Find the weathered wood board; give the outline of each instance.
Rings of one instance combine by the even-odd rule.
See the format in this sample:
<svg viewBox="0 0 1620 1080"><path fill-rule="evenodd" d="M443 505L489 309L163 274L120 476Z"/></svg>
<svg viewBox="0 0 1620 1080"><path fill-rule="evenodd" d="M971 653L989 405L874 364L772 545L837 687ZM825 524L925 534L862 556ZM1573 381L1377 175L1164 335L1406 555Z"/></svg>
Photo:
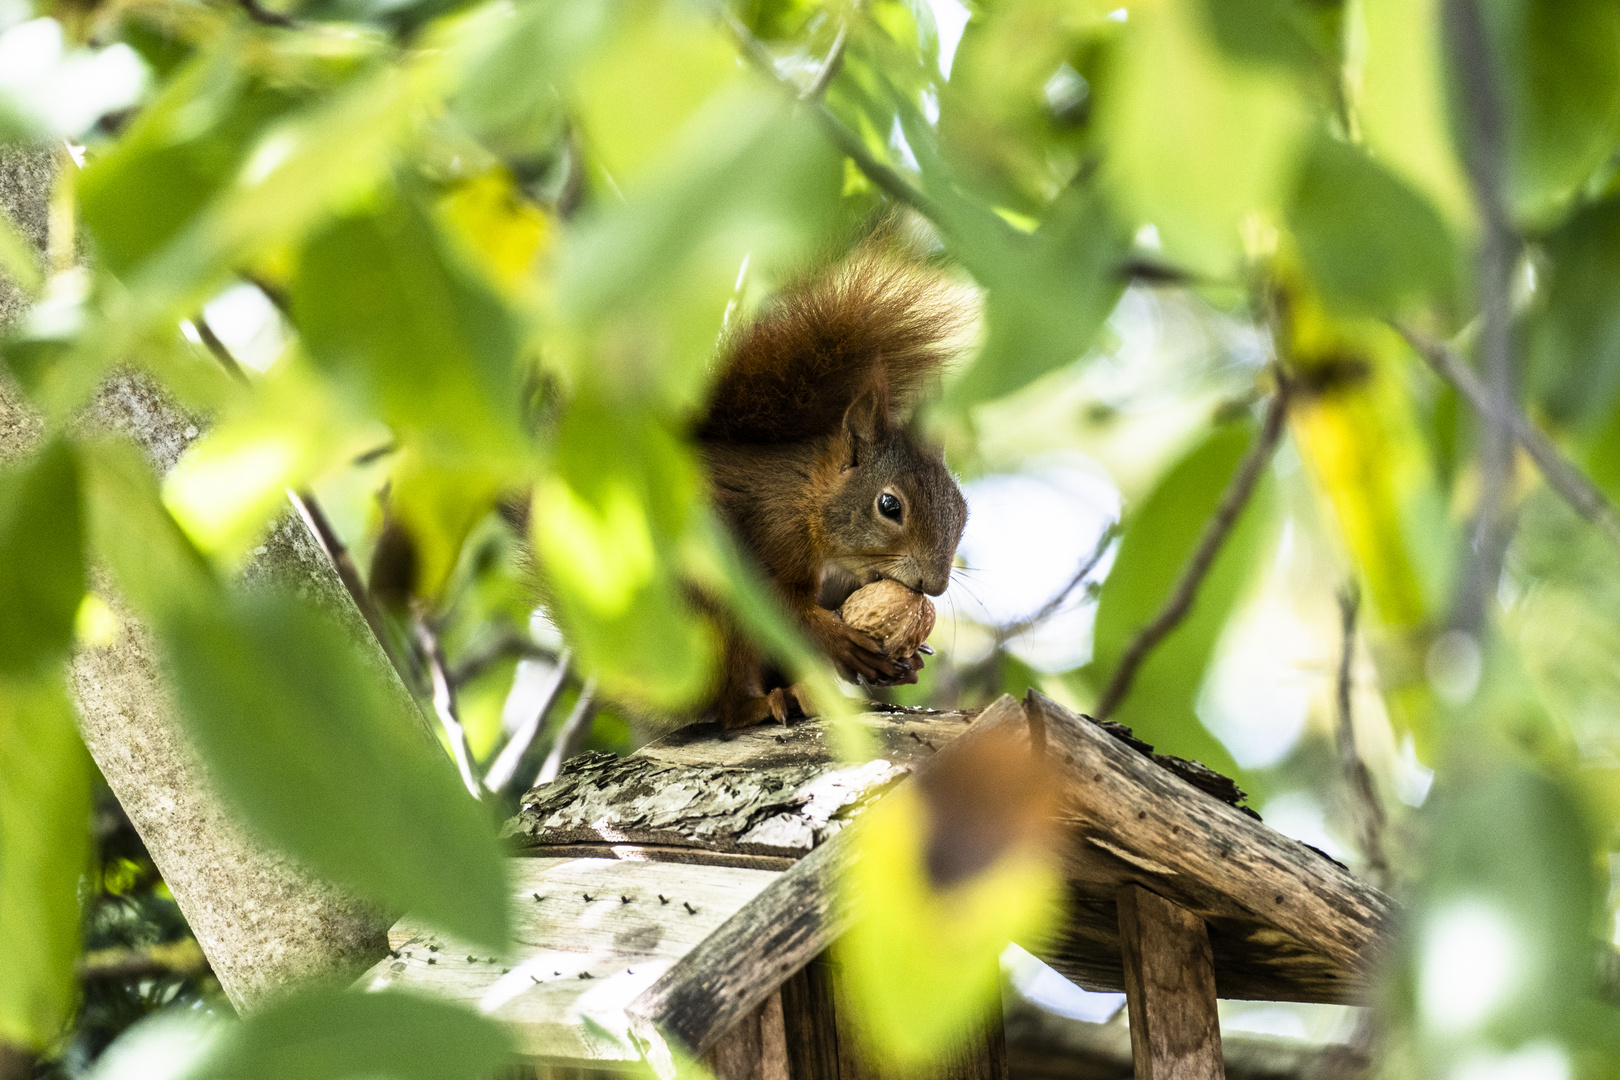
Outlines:
<svg viewBox="0 0 1620 1080"><path fill-rule="evenodd" d="M1036 737L1072 777L1066 815L1071 840L1066 855L1074 907L1063 937L1041 957L1088 989L1124 989L1114 893L1120 885L1139 884L1199 916L1207 923L1220 997L1359 1004L1395 917L1395 903L1322 853L1286 836L1192 784L1094 723L1033 692L1024 705Z"/></svg>
<svg viewBox="0 0 1620 1080"><path fill-rule="evenodd" d="M595 753L573 759L556 782L525 794L519 814L506 827L504 836L535 855L551 854L554 847L577 855L596 847L617 857L722 862L747 857L748 864L780 867L804 855L839 830L865 806L966 728L971 715L920 710L866 714L861 720L874 735L876 757L853 763L836 760L829 723L811 720L788 726L763 725L730 733L708 724L684 728L624 758Z"/></svg>
<svg viewBox="0 0 1620 1080"><path fill-rule="evenodd" d="M416 990L469 1005L507 1025L521 1054L557 1062L593 1063L640 1060L628 1038L624 1007L779 876L770 870L597 859L518 858L510 860L516 935L509 956L485 956L408 918L395 925L388 938L394 955L380 962L359 981L361 988Z"/></svg>

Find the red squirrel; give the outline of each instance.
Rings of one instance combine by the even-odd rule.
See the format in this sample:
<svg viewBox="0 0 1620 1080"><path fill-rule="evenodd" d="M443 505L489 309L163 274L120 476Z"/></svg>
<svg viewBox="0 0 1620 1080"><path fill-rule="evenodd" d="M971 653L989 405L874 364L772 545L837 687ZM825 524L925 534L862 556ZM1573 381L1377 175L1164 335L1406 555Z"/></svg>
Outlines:
<svg viewBox="0 0 1620 1080"><path fill-rule="evenodd" d="M882 686L916 681L922 660L886 656L872 638L842 622L834 610L857 588L886 577L934 597L945 592L967 516L966 503L939 451L905 429L900 415L950 358L967 321L958 292L917 267L867 257L785 290L724 346L715 383L697 430L717 509L808 633L844 677ZM726 728L811 713L808 694L791 684L734 630L728 631L715 709Z"/></svg>

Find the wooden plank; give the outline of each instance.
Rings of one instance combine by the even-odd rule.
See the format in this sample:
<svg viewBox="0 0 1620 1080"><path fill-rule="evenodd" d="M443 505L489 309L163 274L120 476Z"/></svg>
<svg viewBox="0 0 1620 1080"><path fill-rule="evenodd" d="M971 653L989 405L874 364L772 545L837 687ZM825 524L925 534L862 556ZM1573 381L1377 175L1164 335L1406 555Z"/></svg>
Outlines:
<svg viewBox="0 0 1620 1080"><path fill-rule="evenodd" d="M1133 1074L1130 1029L1122 1022L1091 1023L1047 1012L1015 997L1008 1004L1006 1034L1009 1074L1016 1080L1120 1080ZM1248 1036L1238 1033L1221 1037L1227 1080L1359 1080L1372 1072L1366 1053L1346 1044L1320 1044L1272 1036Z"/></svg>
<svg viewBox="0 0 1620 1080"><path fill-rule="evenodd" d="M839 1041L833 972L824 954L784 982L781 992L784 1014L785 1032L793 1080L841 1080Z"/></svg>
<svg viewBox="0 0 1620 1080"><path fill-rule="evenodd" d="M1073 837L1066 855L1069 876L1082 902L1067 938L1042 956L1056 967L1076 972L1092 969L1091 986L1104 989L1108 983L1107 892L1123 884L1138 883L1205 919L1216 958L1216 976L1222 996L1354 1003L1364 994L1394 917L1394 902L1321 853L1272 830L1257 819L1195 787L1096 725L1032 691L1025 705L1046 746L1074 776L1065 812Z"/></svg>
<svg viewBox="0 0 1620 1080"><path fill-rule="evenodd" d="M718 1080L792 1080L784 1020L783 995L779 990L726 1032L704 1056L703 1063Z"/></svg>
<svg viewBox="0 0 1620 1080"><path fill-rule="evenodd" d="M661 1076L673 1075L673 1059L665 1043L667 1039L697 1055L706 1051L716 1039L827 948L847 928L834 903L835 883L853 854L848 833L833 835L773 882L627 1007L631 1028ZM972 744L976 735L1008 723L1025 724L1023 707L1008 695L987 708L944 752L961 752Z"/></svg>
<svg viewBox="0 0 1620 1080"><path fill-rule="evenodd" d="M859 810L966 729L970 715L921 710L872 713L859 718L874 735L876 750L872 761L848 763L833 756L830 722L817 719L786 726L764 725L728 733L708 724L686 727L624 758L598 753L573 758L557 780L525 794L519 814L507 823L503 836L536 855L581 844L644 846L666 853L677 847L696 852L798 858L838 830ZM707 855L694 855L694 860L718 861Z"/></svg>
<svg viewBox="0 0 1620 1080"><path fill-rule="evenodd" d="M1211 951L1201 918L1133 883L1120 888L1117 901L1122 944L1135 1080L1225 1080Z"/></svg>
<svg viewBox="0 0 1620 1080"><path fill-rule="evenodd" d="M780 875L767 870L597 859L510 859L515 935L511 953L502 957L484 956L407 917L389 933L393 955L378 964L357 984L366 989L401 988L464 1003L500 1020L511 1031L520 1053L558 1063L601 1064L638 1059L622 1009Z"/></svg>

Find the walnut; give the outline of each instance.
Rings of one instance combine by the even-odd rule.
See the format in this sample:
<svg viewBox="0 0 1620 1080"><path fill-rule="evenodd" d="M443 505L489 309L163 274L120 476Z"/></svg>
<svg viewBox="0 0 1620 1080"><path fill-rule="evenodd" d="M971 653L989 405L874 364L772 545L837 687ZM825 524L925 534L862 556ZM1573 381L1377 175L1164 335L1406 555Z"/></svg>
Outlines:
<svg viewBox="0 0 1620 1080"><path fill-rule="evenodd" d="M907 659L915 655L935 625L935 609L928 597L890 579L882 579L858 590L847 599L839 612L848 625L873 637L887 656Z"/></svg>

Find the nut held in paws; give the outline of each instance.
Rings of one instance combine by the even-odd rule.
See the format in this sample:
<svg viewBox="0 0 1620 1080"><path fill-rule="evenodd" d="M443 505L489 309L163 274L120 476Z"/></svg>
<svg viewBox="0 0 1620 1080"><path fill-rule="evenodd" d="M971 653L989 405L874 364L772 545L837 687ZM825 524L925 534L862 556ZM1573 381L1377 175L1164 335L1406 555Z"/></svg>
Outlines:
<svg viewBox="0 0 1620 1080"><path fill-rule="evenodd" d="M882 579L858 590L847 599L839 611L846 624L875 638L885 654L896 658L914 656L935 625L935 609L928 597L890 579Z"/></svg>

